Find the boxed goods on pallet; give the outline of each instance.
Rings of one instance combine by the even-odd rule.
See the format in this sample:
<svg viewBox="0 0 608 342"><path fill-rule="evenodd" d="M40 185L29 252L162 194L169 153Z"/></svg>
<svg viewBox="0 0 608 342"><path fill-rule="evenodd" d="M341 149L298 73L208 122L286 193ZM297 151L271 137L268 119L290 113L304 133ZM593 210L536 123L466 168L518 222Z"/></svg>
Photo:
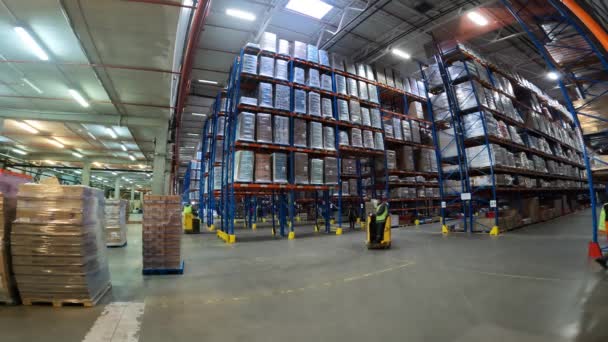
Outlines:
<svg viewBox="0 0 608 342"><path fill-rule="evenodd" d="M168 196L146 195L143 202L144 207L143 224L143 266L144 270L162 269L177 269L181 268L181 235L182 231L181 212L181 201L180 196Z"/></svg>
<svg viewBox="0 0 608 342"><path fill-rule="evenodd" d="M293 57L298 59L305 60L307 59L307 44L302 42L296 41L294 41L294 46Z"/></svg>
<svg viewBox="0 0 608 342"><path fill-rule="evenodd" d="M535 171L547 173L548 171L546 163L544 159L544 158L541 157L536 155L532 155L532 160L534 164L534 169Z"/></svg>
<svg viewBox="0 0 608 342"><path fill-rule="evenodd" d="M367 77L365 66L366 65L358 63L355 65L356 69L356 75L360 77L365 78Z"/></svg>
<svg viewBox="0 0 608 342"><path fill-rule="evenodd" d="M374 145L375 149L380 150L384 150L384 138L381 132L374 132Z"/></svg>
<svg viewBox="0 0 608 342"><path fill-rule="evenodd" d="M352 196L358 196L358 187L357 180L355 179L349 179L348 182L348 187L349 191L345 194ZM344 183L346 183L345 181Z"/></svg>
<svg viewBox="0 0 608 342"><path fill-rule="evenodd" d="M368 127L372 126L371 121L370 111L369 108L365 107L361 107L361 124Z"/></svg>
<svg viewBox="0 0 608 342"><path fill-rule="evenodd" d="M533 178L517 175L517 182L518 186L526 188L533 188L537 187L537 180Z"/></svg>
<svg viewBox="0 0 608 342"><path fill-rule="evenodd" d="M384 128L385 136L388 138L394 139L395 138L394 133L394 129L391 121L385 119L384 122Z"/></svg>
<svg viewBox="0 0 608 342"><path fill-rule="evenodd" d="M480 176L470 176L470 185L477 187L488 187L492 186L492 175L482 175ZM514 185L514 180L513 176L506 174L494 174L494 184L497 186L510 186Z"/></svg>
<svg viewBox="0 0 608 342"><path fill-rule="evenodd" d="M296 118L295 120L294 118L294 146L299 147L307 147L307 124L306 120Z"/></svg>
<svg viewBox="0 0 608 342"><path fill-rule="evenodd" d="M264 107L273 108L273 88L272 84L268 83L260 82L258 88L258 104L260 107Z"/></svg>
<svg viewBox="0 0 608 342"><path fill-rule="evenodd" d="M433 112L434 120L437 121L447 121L451 120L450 108L447 95L445 92L443 92L430 98Z"/></svg>
<svg viewBox="0 0 608 342"><path fill-rule="evenodd" d="M351 96L355 97L359 97L359 93L356 80L351 78L347 78L347 83L348 95Z"/></svg>
<svg viewBox="0 0 608 342"><path fill-rule="evenodd" d="M496 219L493 217L479 217L474 220L476 230L482 230L489 231L493 226L497 225L501 231L505 231L510 230L517 227L521 225L522 218L521 217L517 210L508 208L510 209L500 209L498 216L498 223L496 223Z"/></svg>
<svg viewBox="0 0 608 342"><path fill-rule="evenodd" d="M325 158L324 159L324 183L332 185L333 184L338 184L338 162L337 158L331 157L327 157Z"/></svg>
<svg viewBox="0 0 608 342"><path fill-rule="evenodd" d="M274 77L275 72L274 69L275 62L274 58L266 56L262 56L260 57L259 70L259 75L269 77Z"/></svg>
<svg viewBox="0 0 608 342"><path fill-rule="evenodd" d="M347 101L342 99L338 99L338 114L339 120L344 121L350 121L350 116L349 112L348 103Z"/></svg>
<svg viewBox="0 0 608 342"><path fill-rule="evenodd" d="M308 154L302 153L296 152L298 153L294 153L294 162L295 184L309 184Z"/></svg>
<svg viewBox="0 0 608 342"><path fill-rule="evenodd" d="M284 56L290 56L290 43L288 40L280 39L279 38L278 47L278 51L277 53Z"/></svg>
<svg viewBox="0 0 608 342"><path fill-rule="evenodd" d="M358 97L362 100L369 100L369 95L368 90L367 83L363 81L358 81Z"/></svg>
<svg viewBox="0 0 608 342"><path fill-rule="evenodd" d="M253 182L253 176L255 157L253 151L241 150L235 152L235 157L234 182Z"/></svg>
<svg viewBox="0 0 608 342"><path fill-rule="evenodd" d="M273 143L272 124L272 115L265 113L256 113L256 141L263 143Z"/></svg>
<svg viewBox="0 0 608 342"><path fill-rule="evenodd" d="M401 146L397 151L397 168L401 170L408 171L415 171L414 156L414 149L410 146Z"/></svg>
<svg viewBox="0 0 608 342"><path fill-rule="evenodd" d="M363 147L363 139L361 130L357 128L352 128L351 131L351 135L350 139L351 143L351 146L356 147Z"/></svg>
<svg viewBox="0 0 608 342"><path fill-rule="evenodd" d="M344 158L341 160L342 170L342 174L351 175L356 175L356 159Z"/></svg>
<svg viewBox="0 0 608 342"><path fill-rule="evenodd" d="M386 151L387 161L387 166L389 170L393 170L397 169L396 152L393 150L388 150Z"/></svg>
<svg viewBox="0 0 608 342"><path fill-rule="evenodd" d="M464 126L465 136L467 138L483 137L486 133L486 130L488 135L497 136L499 137L497 123L496 119L490 113L482 112L476 112L464 116L462 118ZM483 123L485 118L485 120L487 131L484 127Z"/></svg>
<svg viewBox="0 0 608 342"><path fill-rule="evenodd" d="M339 130L339 145L344 146L350 146L349 135L348 131L344 130Z"/></svg>
<svg viewBox="0 0 608 342"><path fill-rule="evenodd" d="M294 83L301 84L303 85L306 84L306 80L305 71L303 68L299 67L294 67Z"/></svg>
<svg viewBox="0 0 608 342"><path fill-rule="evenodd" d="M333 118L333 104L331 99L327 98L322 98L322 102L321 111L322 116L328 118Z"/></svg>
<svg viewBox="0 0 608 342"><path fill-rule="evenodd" d="M307 112L307 95L305 90L298 89L294 89L294 104L295 106L294 111L297 113L306 114Z"/></svg>
<svg viewBox="0 0 608 342"><path fill-rule="evenodd" d="M269 183L272 181L271 176L271 155L263 153L255 153L255 170L254 177L256 183Z"/></svg>
<svg viewBox="0 0 608 342"><path fill-rule="evenodd" d="M387 83L385 74L383 68L376 66L376 78L378 82L378 83L386 85Z"/></svg>
<svg viewBox="0 0 608 342"><path fill-rule="evenodd" d="M272 183L288 183L287 176L287 154L283 153L276 152L272 154Z"/></svg>
<svg viewBox="0 0 608 342"><path fill-rule="evenodd" d="M377 108L371 108L370 112L371 116L371 126L375 128L381 129L382 127L382 122L380 110Z"/></svg>
<svg viewBox="0 0 608 342"><path fill-rule="evenodd" d="M244 96L240 96L238 103L240 104L244 104L253 106L257 106L258 105L258 101L257 98ZM222 106L222 110L226 111L230 109Z"/></svg>
<svg viewBox="0 0 608 342"><path fill-rule="evenodd" d="M491 165L498 166L514 166L514 159L511 163L509 159L513 159L512 154L510 158L508 157L509 152L504 148L498 145L490 144L488 146L484 145L466 148L465 152L468 158L469 166L473 168L486 167Z"/></svg>
<svg viewBox="0 0 608 342"><path fill-rule="evenodd" d="M379 100L377 88L376 86L372 84L368 84L369 101L370 101L374 103L379 103Z"/></svg>
<svg viewBox="0 0 608 342"><path fill-rule="evenodd" d="M402 124L401 119L397 118L392 118L391 121L392 121L393 131L394 138L400 140L404 140L403 132L402 128Z"/></svg>
<svg viewBox="0 0 608 342"><path fill-rule="evenodd" d="M329 126L324 126L323 129L323 148L327 150L334 150L336 149L335 142L335 131L333 127Z"/></svg>
<svg viewBox="0 0 608 342"><path fill-rule="evenodd" d="M127 201L120 199L107 199L105 202L105 236L106 246L124 246L127 242L127 221L126 217L127 213Z"/></svg>
<svg viewBox="0 0 608 342"><path fill-rule="evenodd" d="M277 109L289 111L291 106L291 101L290 90L289 86L277 84L275 88L275 108Z"/></svg>
<svg viewBox="0 0 608 342"><path fill-rule="evenodd" d="M319 69L309 68L308 70L307 81L307 85L314 88L320 88L320 78Z"/></svg>
<svg viewBox="0 0 608 342"><path fill-rule="evenodd" d="M393 74L393 70L389 68L386 68L384 72L386 79L386 84L390 87L395 87L394 77Z"/></svg>
<svg viewBox="0 0 608 342"><path fill-rule="evenodd" d="M330 66L330 62L328 52L325 50L318 50L319 54L319 64L329 67Z"/></svg>
<svg viewBox="0 0 608 342"><path fill-rule="evenodd" d="M262 36L260 40L260 46L261 50L267 51L275 53L277 52L277 38L276 34L268 32L263 32Z"/></svg>
<svg viewBox="0 0 608 342"><path fill-rule="evenodd" d="M313 92L309 92L308 95L308 114L310 115L317 116L321 116L321 97L319 93Z"/></svg>
<svg viewBox="0 0 608 342"><path fill-rule="evenodd" d="M321 123L319 122L310 122L309 125L309 135L310 139L309 144L310 148L317 149L323 149L323 128Z"/></svg>
<svg viewBox="0 0 608 342"><path fill-rule="evenodd" d="M320 84L321 89L328 91L333 91L332 79L330 75L328 74L321 74L321 86Z"/></svg>
<svg viewBox="0 0 608 342"><path fill-rule="evenodd" d="M514 126L508 126L509 134L511 138L512 141L518 144L523 145L524 145L524 141L523 140L517 131L517 128Z"/></svg>
<svg viewBox="0 0 608 342"><path fill-rule="evenodd" d="M437 172L437 166L436 155L434 150L426 149L421 149L416 151L415 151L417 170L427 172Z"/></svg>
<svg viewBox="0 0 608 342"><path fill-rule="evenodd" d="M248 54L244 54L243 57L243 61L242 72L244 73L253 74L257 74L258 58L257 56Z"/></svg>
<svg viewBox="0 0 608 342"><path fill-rule="evenodd" d="M215 157L213 162L220 163L223 161L223 144L219 143L217 143L215 147L214 155Z"/></svg>
<svg viewBox="0 0 608 342"><path fill-rule="evenodd" d="M238 115L237 124L236 141L255 141L255 128L256 114L247 112L243 112Z"/></svg>
<svg viewBox="0 0 608 342"><path fill-rule="evenodd" d="M306 59L310 62L319 64L319 53L318 49L315 45L309 44L307 46L307 57Z"/></svg>
<svg viewBox="0 0 608 342"><path fill-rule="evenodd" d="M347 82L345 77L341 75L335 75L336 85L336 90L338 94L348 95L347 86Z"/></svg>
<svg viewBox="0 0 608 342"><path fill-rule="evenodd" d="M323 184L324 177L323 176L324 171L323 164L323 159L322 159L312 158L314 159L310 159L310 184L315 185L319 185Z"/></svg>
<svg viewBox="0 0 608 342"><path fill-rule="evenodd" d="M484 96L479 96L479 104L477 101L475 95L475 89L483 89L479 83L475 81L467 81L454 86L455 93L459 108L462 111L478 108L479 105L484 106L488 106Z"/></svg>
<svg viewBox="0 0 608 342"><path fill-rule="evenodd" d="M372 81L376 81L373 69L370 65L365 65L366 74L366 78Z"/></svg>
<svg viewBox="0 0 608 342"><path fill-rule="evenodd" d="M335 53L331 53L330 57L331 61L331 67L336 70L342 71L346 71L344 65L345 59L344 57L340 55Z"/></svg>
<svg viewBox="0 0 608 342"><path fill-rule="evenodd" d="M81 186L61 186L55 178L45 180L45 184L20 184L18 189L16 219L12 225L11 238L12 265L22 302L29 305L33 302L48 302L58 305L68 302L81 303L87 306L95 304L110 289L110 279L103 232L104 212L104 199L102 190Z"/></svg>
<svg viewBox="0 0 608 342"><path fill-rule="evenodd" d="M275 144L285 145L289 145L289 118L282 116L276 115L273 117L274 123L273 136L273 140Z"/></svg>
<svg viewBox="0 0 608 342"><path fill-rule="evenodd" d="M373 132L371 131L365 130L364 129L362 133L363 135L363 147L369 149L375 149L374 140Z"/></svg>
<svg viewBox="0 0 608 342"><path fill-rule="evenodd" d="M275 64L275 72L274 76L276 79L283 80L287 81L289 76L288 69L288 61L283 59L276 59Z"/></svg>
<svg viewBox="0 0 608 342"><path fill-rule="evenodd" d="M393 74L394 82L395 83L394 87L400 89L404 89L404 86L402 77L400 72L396 70L393 70Z"/></svg>
<svg viewBox="0 0 608 342"><path fill-rule="evenodd" d="M361 124L361 107L359 101L352 99L349 102L349 106L350 122L357 124Z"/></svg>
<svg viewBox="0 0 608 342"><path fill-rule="evenodd" d="M221 189L222 179L222 167L220 166L215 166L214 169L213 190L219 190Z"/></svg>
<svg viewBox="0 0 608 342"><path fill-rule="evenodd" d="M412 120L410 120L410 126L411 130L412 142L417 143L421 143L420 126L419 122Z"/></svg>

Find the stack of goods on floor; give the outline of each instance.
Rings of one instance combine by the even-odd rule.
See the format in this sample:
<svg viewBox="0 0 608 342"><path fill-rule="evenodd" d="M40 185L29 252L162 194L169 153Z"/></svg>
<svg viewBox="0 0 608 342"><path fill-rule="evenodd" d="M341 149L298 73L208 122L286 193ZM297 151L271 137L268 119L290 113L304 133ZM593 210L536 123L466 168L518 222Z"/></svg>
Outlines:
<svg viewBox="0 0 608 342"><path fill-rule="evenodd" d="M106 245L110 247L119 246L123 246L127 243L126 230L126 213L127 201L120 199L108 199L105 203L105 231Z"/></svg>
<svg viewBox="0 0 608 342"><path fill-rule="evenodd" d="M148 195L144 197L143 232L143 266L144 270L173 270L181 268L181 236L182 230L180 196L170 196Z"/></svg>
<svg viewBox="0 0 608 342"><path fill-rule="evenodd" d="M19 186L16 219L12 226L11 239L12 262L18 287L23 303L43 302L58 305L68 302L81 303L86 306L93 305L110 289L110 279L103 237L104 199L102 190L81 186L62 186L55 180L46 184L23 184Z"/></svg>

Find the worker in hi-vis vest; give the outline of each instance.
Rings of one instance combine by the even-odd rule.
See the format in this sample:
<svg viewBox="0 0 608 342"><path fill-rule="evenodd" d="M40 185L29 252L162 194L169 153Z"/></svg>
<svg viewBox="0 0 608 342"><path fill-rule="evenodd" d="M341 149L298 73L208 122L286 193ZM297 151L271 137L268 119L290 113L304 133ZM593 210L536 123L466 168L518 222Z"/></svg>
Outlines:
<svg viewBox="0 0 608 342"><path fill-rule="evenodd" d="M600 231L606 233L606 212L608 209L608 203L605 203L602 207L598 224L598 231ZM596 262L600 264L604 269L608 269L608 255L605 255L601 257L596 259Z"/></svg>
<svg viewBox="0 0 608 342"><path fill-rule="evenodd" d="M375 220L375 228L372 235L371 240L375 243L379 243L383 240L384 234L385 223L388 216L388 205L386 202L382 202L376 209Z"/></svg>

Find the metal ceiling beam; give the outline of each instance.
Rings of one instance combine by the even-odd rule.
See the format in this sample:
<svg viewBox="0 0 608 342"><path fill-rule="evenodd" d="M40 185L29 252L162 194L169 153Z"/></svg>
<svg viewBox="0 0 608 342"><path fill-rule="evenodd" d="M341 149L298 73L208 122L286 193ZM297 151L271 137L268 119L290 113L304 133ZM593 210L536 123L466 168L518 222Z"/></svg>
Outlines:
<svg viewBox="0 0 608 342"><path fill-rule="evenodd" d="M31 153L26 156L19 157L24 160L35 161L40 161L47 160L61 162L76 162L81 163L86 161L97 162L104 164L113 164L134 165L147 164L145 160L133 161L129 159L117 158L109 158L106 154L96 155L90 155L85 158L77 158L72 156L59 153ZM51 165L47 167L54 167Z"/></svg>
<svg viewBox="0 0 608 342"><path fill-rule="evenodd" d="M30 60L14 60L4 59L0 58L0 63L21 64L40 64L56 66L77 67L85 67L110 69L127 70L132 71L153 72L158 73L179 74L179 72L170 70L155 68L135 66L112 64L88 63L70 62L52 61Z"/></svg>
<svg viewBox="0 0 608 342"><path fill-rule="evenodd" d="M24 120L36 120L60 122L70 122L91 124L140 127L159 127L168 121L165 119L156 119L147 117L129 116L124 116L113 114L98 114L71 112L45 112L25 110L10 108L0 108L0 118L6 118Z"/></svg>

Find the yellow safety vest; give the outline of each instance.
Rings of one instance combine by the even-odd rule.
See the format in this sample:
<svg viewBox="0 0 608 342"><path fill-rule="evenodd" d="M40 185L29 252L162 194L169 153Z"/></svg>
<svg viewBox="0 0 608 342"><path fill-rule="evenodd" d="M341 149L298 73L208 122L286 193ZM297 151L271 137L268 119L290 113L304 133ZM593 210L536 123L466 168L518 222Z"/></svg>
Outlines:
<svg viewBox="0 0 608 342"><path fill-rule="evenodd" d="M376 221L379 222L385 222L388 215L388 206L385 204L387 203L383 203L378 207L376 215Z"/></svg>
<svg viewBox="0 0 608 342"><path fill-rule="evenodd" d="M602 207L598 224L598 230L606 232L606 216L605 209L606 205L605 203Z"/></svg>

